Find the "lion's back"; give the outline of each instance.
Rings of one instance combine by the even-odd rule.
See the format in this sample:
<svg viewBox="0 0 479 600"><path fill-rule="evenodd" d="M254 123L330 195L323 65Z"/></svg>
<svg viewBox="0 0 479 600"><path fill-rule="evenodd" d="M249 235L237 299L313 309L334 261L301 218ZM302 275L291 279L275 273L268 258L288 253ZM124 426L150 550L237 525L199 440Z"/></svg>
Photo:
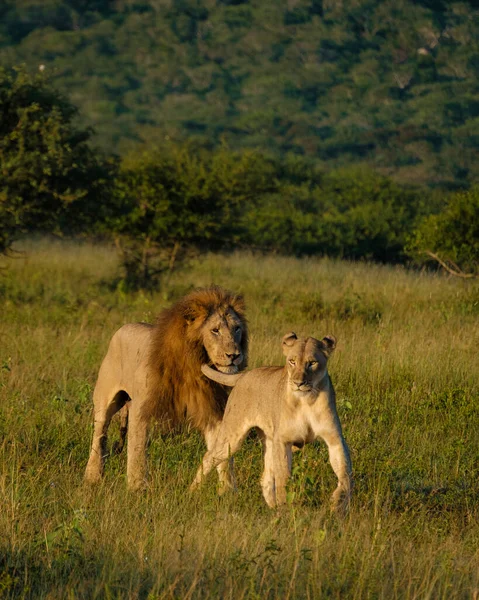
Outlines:
<svg viewBox="0 0 479 600"><path fill-rule="evenodd" d="M136 323L132 324L127 324L118 329L112 337L106 354L100 368L98 379L99 382L111 381L111 384L132 394L135 381L138 370L147 365L149 348L150 347L152 326L145 323Z"/></svg>

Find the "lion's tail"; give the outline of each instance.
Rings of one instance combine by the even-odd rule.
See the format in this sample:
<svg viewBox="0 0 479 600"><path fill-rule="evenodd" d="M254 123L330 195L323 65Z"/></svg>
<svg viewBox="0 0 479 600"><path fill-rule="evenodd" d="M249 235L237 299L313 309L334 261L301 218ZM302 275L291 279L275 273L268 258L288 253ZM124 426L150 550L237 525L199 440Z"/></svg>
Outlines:
<svg viewBox="0 0 479 600"><path fill-rule="evenodd" d="M125 442L128 429L129 407L129 402L126 402L119 412L120 420L120 439L114 442L113 447L113 453L118 455L122 452Z"/></svg>
<svg viewBox="0 0 479 600"><path fill-rule="evenodd" d="M242 373L234 374L227 374L216 370L205 364L201 365L201 370L205 376L212 380L225 386L234 387L237 382L242 375Z"/></svg>

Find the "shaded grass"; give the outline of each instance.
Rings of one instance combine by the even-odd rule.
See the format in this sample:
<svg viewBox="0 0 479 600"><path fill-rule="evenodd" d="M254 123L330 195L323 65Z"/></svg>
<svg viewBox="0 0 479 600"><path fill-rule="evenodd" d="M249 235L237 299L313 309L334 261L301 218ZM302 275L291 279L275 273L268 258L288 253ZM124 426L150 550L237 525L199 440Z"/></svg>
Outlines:
<svg viewBox="0 0 479 600"><path fill-rule="evenodd" d="M301 260L240 254L207 256L172 277L159 294L127 294L109 284L115 279L116 257L104 247L38 242L29 247L26 258L15 260L0 276L1 319L0 330L0 598L30 598L470 598L479 592L479 392L477 350L479 339L479 287L475 284L402 269L324 260ZM282 363L280 339L289 330L317 336L333 333L340 341L330 368L337 391L338 409L352 454L356 485L351 514L342 522L327 513L328 498L335 484L324 445L316 443L295 454L289 494L292 503L279 512L267 510L260 493L261 451L254 437L248 440L236 459L239 494L217 498L213 477L199 493L190 495L187 489L205 448L198 433L153 438L150 447L150 487L143 495L125 492L125 455L110 458L104 483L95 490L83 490L82 481L92 430L91 393L99 365L112 333L124 322L151 320L159 310L190 289L213 282L245 294L251 331L251 366Z"/></svg>

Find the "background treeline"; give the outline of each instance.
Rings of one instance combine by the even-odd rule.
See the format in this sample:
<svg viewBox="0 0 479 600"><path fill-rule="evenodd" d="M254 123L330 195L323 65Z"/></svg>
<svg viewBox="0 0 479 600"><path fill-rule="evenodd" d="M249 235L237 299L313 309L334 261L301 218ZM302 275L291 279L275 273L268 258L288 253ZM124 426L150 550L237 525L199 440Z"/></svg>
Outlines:
<svg viewBox="0 0 479 600"><path fill-rule="evenodd" d="M421 188L405 187L369 169L354 167L325 171L310 159L290 153L281 158L250 150L234 151L224 144L212 150L190 143L173 143L132 152L122 157L101 152L90 145L91 132L76 125L77 110L66 97L57 92L42 73L32 76L22 67L10 70L0 69L0 170L0 252L9 253L16 238L35 231L103 237L114 241L121 255L123 270L121 280L130 286L154 285L159 277L192 254L211 249L253 248L257 250L299 255L311 254L394 263L405 261L409 257L436 261L452 272L464 276L476 275L479 254L479 187L443 194Z"/></svg>
<svg viewBox="0 0 479 600"><path fill-rule="evenodd" d="M121 154L139 144L171 140L178 143L192 140L211 149L225 141L232 149L258 149L270 156L281 156L289 152L314 159L319 167L328 169L351 166L368 167L399 182L454 188L477 182L479 170L479 21L477 1L416 0L353 1L321 0L4 0L0 3L0 65L8 66L24 62L36 71L42 64L58 86L80 110L81 126L95 126L97 144Z"/></svg>

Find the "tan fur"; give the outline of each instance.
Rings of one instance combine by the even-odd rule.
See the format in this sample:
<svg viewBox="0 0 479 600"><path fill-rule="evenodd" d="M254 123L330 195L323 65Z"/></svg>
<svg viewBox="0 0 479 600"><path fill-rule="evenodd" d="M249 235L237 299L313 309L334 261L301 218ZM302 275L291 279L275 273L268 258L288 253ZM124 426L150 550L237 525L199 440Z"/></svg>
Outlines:
<svg viewBox="0 0 479 600"><path fill-rule="evenodd" d="M328 446L331 465L338 479L338 485L332 496L332 505L335 510L343 511L349 504L352 486L350 457L348 448L343 436L336 408L334 388L327 371L327 361L337 342L331 335L320 341L310 337L298 339L292 332L283 338L283 351L287 358L286 367L264 367L237 375L225 375L205 366L201 368L207 376L226 385L235 386L230 395L222 423L212 446L206 453L191 488L196 488L211 469L225 461L237 451L251 428L258 428L265 450L262 484L264 498L270 507L278 506L286 501L286 484L291 472L292 446L301 446L319 437L323 439Z"/></svg>
<svg viewBox="0 0 479 600"><path fill-rule="evenodd" d="M107 353L102 363L94 392L95 425L91 452L85 474L85 481L96 482L101 478L104 468L108 426L116 411L122 410L122 438L115 451L121 451L128 426L128 449L127 472L129 487L138 488L144 483L146 475L146 447L149 424L154 418L164 432L185 422L203 431L208 446L213 438L213 433L220 423L227 400L226 389L201 375L201 365L206 362L227 373L234 373L246 367L248 338L243 298L217 287L194 291L160 314L155 325L142 323L125 325L114 334ZM220 476L227 486L229 479L227 469L219 467Z"/></svg>

